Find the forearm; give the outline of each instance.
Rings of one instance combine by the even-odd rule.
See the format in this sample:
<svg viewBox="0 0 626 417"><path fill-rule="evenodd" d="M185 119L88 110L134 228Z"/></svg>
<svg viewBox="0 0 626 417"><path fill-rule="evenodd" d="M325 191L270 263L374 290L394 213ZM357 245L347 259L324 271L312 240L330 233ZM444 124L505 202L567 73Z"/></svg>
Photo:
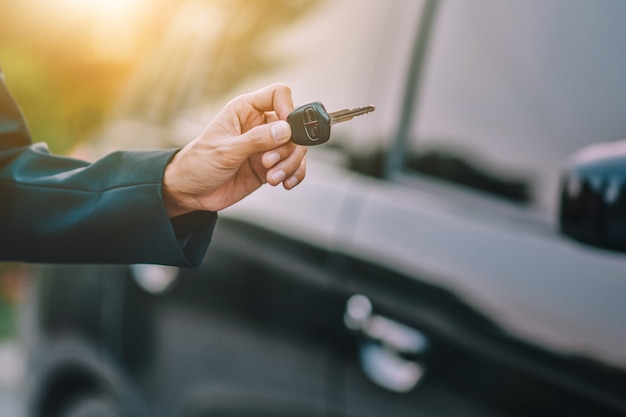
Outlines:
<svg viewBox="0 0 626 417"><path fill-rule="evenodd" d="M213 212L194 212L171 220L164 207L162 186L164 169L174 154L174 150L149 152L122 152L113 154L92 164L79 160L51 155L44 144L33 144L21 113L5 86L3 75L0 70L0 260L39 262L120 263L158 263L182 266L195 266L199 264L209 242L216 216Z"/></svg>
<svg viewBox="0 0 626 417"><path fill-rule="evenodd" d="M216 217L214 212L193 212L170 221L163 202L162 187L163 171L175 151L121 152L112 154L92 164L77 160L50 155L42 144L0 151L0 258L6 260L42 262L121 263L158 263L182 266L198 266L209 242Z"/></svg>

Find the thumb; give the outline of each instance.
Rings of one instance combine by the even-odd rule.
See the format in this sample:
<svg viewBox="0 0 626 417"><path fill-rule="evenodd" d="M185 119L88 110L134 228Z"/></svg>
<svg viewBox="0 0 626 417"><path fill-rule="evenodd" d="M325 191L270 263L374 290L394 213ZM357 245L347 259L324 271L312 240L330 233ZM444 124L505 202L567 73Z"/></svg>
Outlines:
<svg viewBox="0 0 626 417"><path fill-rule="evenodd" d="M289 124L285 121L277 121L272 123L257 126L247 131L239 137L238 146L241 146L240 150L244 153L249 154L271 150L288 141L291 137L291 129Z"/></svg>

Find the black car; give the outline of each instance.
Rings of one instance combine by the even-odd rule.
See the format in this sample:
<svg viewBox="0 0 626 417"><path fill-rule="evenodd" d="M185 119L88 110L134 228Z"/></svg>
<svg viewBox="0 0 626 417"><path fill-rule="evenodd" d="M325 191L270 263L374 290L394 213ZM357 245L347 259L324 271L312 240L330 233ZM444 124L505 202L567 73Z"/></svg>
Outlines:
<svg viewBox="0 0 626 417"><path fill-rule="evenodd" d="M147 137L136 132L150 132L158 146L171 146L162 139L182 137L227 97L276 80L290 84L297 104L321 100L329 111L372 103L376 112L333 127L331 142L309 150L307 180L291 192L267 187L222 213L202 267L192 270L155 266L46 266L37 270L27 308L28 377L25 396L29 417L191 416L609 416L626 415L626 255L616 251L626 235L625 158L614 152L575 152L591 144L626 139L626 2L615 0L483 0L295 2L257 38L238 37L244 24L264 25L247 10L258 2L222 4L231 23L195 44L197 23L216 18L213 6L191 1L173 19L169 39L138 76L120 106L120 116L101 137Z"/></svg>

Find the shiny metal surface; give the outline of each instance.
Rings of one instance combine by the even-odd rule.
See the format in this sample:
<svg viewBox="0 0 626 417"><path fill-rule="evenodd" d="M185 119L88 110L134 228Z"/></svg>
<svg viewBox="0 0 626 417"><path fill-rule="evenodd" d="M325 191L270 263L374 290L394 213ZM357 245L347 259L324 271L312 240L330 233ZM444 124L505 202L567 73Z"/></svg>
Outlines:
<svg viewBox="0 0 626 417"><path fill-rule="evenodd" d="M371 105L366 105L357 107L341 110L329 113L331 125L348 121L355 117L367 114L375 110L375 106Z"/></svg>

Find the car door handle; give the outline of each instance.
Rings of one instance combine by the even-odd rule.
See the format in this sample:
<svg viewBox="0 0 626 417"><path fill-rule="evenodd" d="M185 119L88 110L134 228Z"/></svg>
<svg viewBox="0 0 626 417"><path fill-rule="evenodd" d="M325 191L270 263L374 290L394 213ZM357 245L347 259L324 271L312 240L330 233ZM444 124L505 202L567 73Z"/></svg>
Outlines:
<svg viewBox="0 0 626 417"><path fill-rule="evenodd" d="M423 332L383 316L373 314L372 304L366 296L358 294L351 297L347 302L344 317L344 323L349 330L358 336L359 363L364 373L374 383L393 392L407 392L414 388L422 379L426 372L427 356L430 350L430 341Z"/></svg>

